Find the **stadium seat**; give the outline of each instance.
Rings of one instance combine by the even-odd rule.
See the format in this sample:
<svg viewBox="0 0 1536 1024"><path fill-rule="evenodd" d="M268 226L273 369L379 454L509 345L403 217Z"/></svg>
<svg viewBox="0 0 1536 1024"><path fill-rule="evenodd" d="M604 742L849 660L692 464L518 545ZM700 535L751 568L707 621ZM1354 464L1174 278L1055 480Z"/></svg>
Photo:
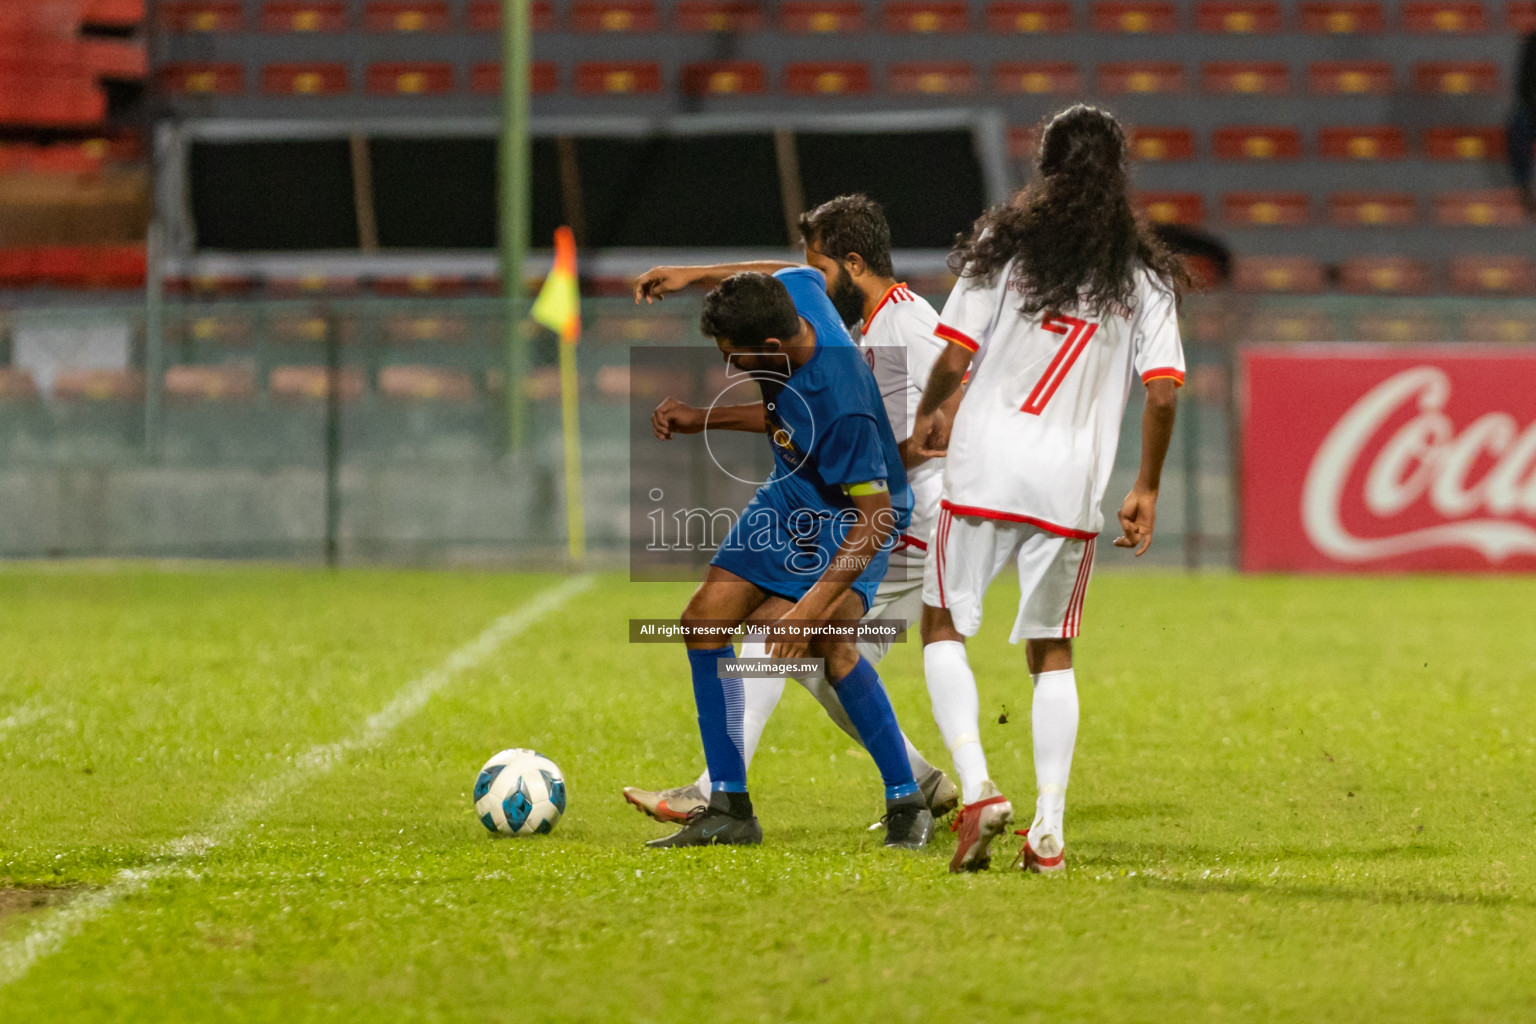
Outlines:
<svg viewBox="0 0 1536 1024"><path fill-rule="evenodd" d="M580 0L571 8L570 23L574 31L580 33L650 33L659 30L659 16L654 0Z"/></svg>
<svg viewBox="0 0 1536 1024"><path fill-rule="evenodd" d="M974 92L975 81L971 65L960 61L916 61L892 64L888 70L888 88L890 92L897 94L954 95Z"/></svg>
<svg viewBox="0 0 1536 1024"><path fill-rule="evenodd" d="M385 62L368 66L366 75L367 93L374 95L440 95L452 92L454 87L454 66L445 62Z"/></svg>
<svg viewBox="0 0 1536 1024"><path fill-rule="evenodd" d="M1223 218L1227 223L1238 226L1298 226L1306 224L1309 219L1309 199L1305 193L1282 192L1237 192L1223 196Z"/></svg>
<svg viewBox="0 0 1536 1024"><path fill-rule="evenodd" d="M1536 30L1536 0L1510 0L1506 5L1505 22L1507 28L1511 31L1523 34Z"/></svg>
<svg viewBox="0 0 1536 1024"><path fill-rule="evenodd" d="M160 83L165 92L174 95L238 95L244 91L244 68L236 63L173 62L161 66L159 73Z"/></svg>
<svg viewBox="0 0 1536 1024"><path fill-rule="evenodd" d="M1369 226L1402 226L1412 224L1416 219L1415 197L1410 193L1388 192L1356 192L1337 192L1329 196L1328 204L1330 220L1335 226L1346 227Z"/></svg>
<svg viewBox="0 0 1536 1024"><path fill-rule="evenodd" d="M1239 292L1262 293L1313 294L1325 291L1327 287L1327 270L1320 261L1304 256L1280 256L1276 257L1247 257L1236 260L1232 278L1234 288Z"/></svg>
<svg viewBox="0 0 1536 1024"><path fill-rule="evenodd" d="M524 394L533 401L549 401L559 398L561 390L560 374L558 368L550 366L532 368L523 379ZM488 376L488 390L492 389Z"/></svg>
<svg viewBox="0 0 1536 1024"><path fill-rule="evenodd" d="M1308 69L1308 88L1311 93L1321 95L1390 95L1395 87L1392 65L1384 61L1325 61L1312 63Z"/></svg>
<svg viewBox="0 0 1536 1024"><path fill-rule="evenodd" d="M1175 93L1184 91L1185 85L1183 65L1175 62L1113 62L1100 65L1098 69L1098 91L1107 95Z"/></svg>
<svg viewBox="0 0 1536 1024"><path fill-rule="evenodd" d="M1350 127L1332 126L1319 129L1319 155L1326 159L1355 160L1365 161L1402 159L1406 154L1406 143L1401 129L1392 126L1377 125Z"/></svg>
<svg viewBox="0 0 1536 1024"><path fill-rule="evenodd" d="M383 296L414 297L448 297L461 296L469 293L475 288L475 279L461 275L440 275L429 273L418 273L405 276L386 276L375 279L372 286L375 293Z"/></svg>
<svg viewBox="0 0 1536 1024"><path fill-rule="evenodd" d="M1217 95L1285 95L1289 90L1289 69L1283 62L1220 61L1203 64L1201 72L1201 88L1205 93Z"/></svg>
<svg viewBox="0 0 1536 1024"><path fill-rule="evenodd" d="M600 367L594 376L595 391L598 398L613 401L627 401L630 396L631 374L629 365L613 364Z"/></svg>
<svg viewBox="0 0 1536 1024"><path fill-rule="evenodd" d="M35 259L35 248L28 246L0 246L0 289L11 288L28 287L35 283L34 267Z"/></svg>
<svg viewBox="0 0 1536 1024"><path fill-rule="evenodd" d="M382 324L385 341L392 345L405 345L427 343L462 343L468 335L468 321L462 316L450 314L439 315L401 314L387 317Z"/></svg>
<svg viewBox="0 0 1536 1024"><path fill-rule="evenodd" d="M1489 26L1482 3L1468 0L1409 0L1402 7L1402 19L1405 32L1417 34L1472 34L1485 32Z"/></svg>
<svg viewBox="0 0 1536 1024"><path fill-rule="evenodd" d="M986 22L988 32L997 35L1022 34L1065 34L1074 30L1074 18L1071 5L1063 0L995 0L987 6Z"/></svg>
<svg viewBox="0 0 1536 1024"><path fill-rule="evenodd" d="M167 337L181 344L237 345L249 343L253 338L254 327L251 317L238 314L220 314L216 315L198 315L169 320L168 324Z"/></svg>
<svg viewBox="0 0 1536 1024"><path fill-rule="evenodd" d="M961 34L969 29L969 16L967 4L961 0L889 0L882 8L882 28L889 33Z"/></svg>
<svg viewBox="0 0 1536 1024"><path fill-rule="evenodd" d="M163 382L165 398L172 401L228 401L249 400L256 394L256 374L254 368L247 365L206 366L202 365L177 365L166 369Z"/></svg>
<svg viewBox="0 0 1536 1024"><path fill-rule="evenodd" d="M1232 161L1294 161L1301 157L1301 138L1297 128L1286 126L1245 126L1218 129L1213 136L1213 150L1218 159Z"/></svg>
<svg viewBox="0 0 1536 1024"><path fill-rule="evenodd" d="M346 64L283 63L268 65L262 71L262 91L269 95L338 95L347 93L350 89Z"/></svg>
<svg viewBox="0 0 1536 1024"><path fill-rule="evenodd" d="M681 0L673 7L673 25L676 31L687 33L709 32L738 34L762 31L765 27L763 9L759 4L750 0Z"/></svg>
<svg viewBox="0 0 1536 1024"><path fill-rule="evenodd" d="M1205 219L1204 197L1197 193L1169 192L1152 192L1142 191L1136 198L1152 223L1194 226L1200 225Z"/></svg>
<svg viewBox="0 0 1536 1024"><path fill-rule="evenodd" d="M162 3L159 7L159 23L163 31L182 33L226 33L239 32L243 26L243 9L238 0L194 0L194 2L178 2Z"/></svg>
<svg viewBox="0 0 1536 1024"><path fill-rule="evenodd" d="M106 38L87 38L80 41L79 51L84 64L91 75L101 78L125 81L142 81L148 72L146 49L140 42Z"/></svg>
<svg viewBox="0 0 1536 1024"><path fill-rule="evenodd" d="M1525 215L1518 196L1513 189L1443 193L1434 197L1435 221L1442 226L1497 227L1517 227L1525 224Z"/></svg>
<svg viewBox="0 0 1536 1024"><path fill-rule="evenodd" d="M62 400L104 402L138 400L144 396L144 376L142 371L136 370L80 369L62 369L54 376L52 392L54 397Z"/></svg>
<svg viewBox="0 0 1536 1024"><path fill-rule="evenodd" d="M1309 34L1345 35L1350 34L1378 34L1385 31L1386 25L1382 5L1368 0L1332 0L1332 2L1305 2L1299 5L1299 15L1302 31Z"/></svg>
<svg viewBox="0 0 1536 1024"><path fill-rule="evenodd" d="M1082 91L1082 82L1076 65L1068 62L1010 62L995 65L993 79L995 92L1006 94L1076 94Z"/></svg>
<svg viewBox="0 0 1536 1024"><path fill-rule="evenodd" d="M1133 158L1145 162L1180 162L1194 159L1196 153L1192 131L1186 128L1134 127L1131 132L1129 147Z"/></svg>
<svg viewBox="0 0 1536 1024"><path fill-rule="evenodd" d="M1415 90L1421 93L1447 95L1495 95L1501 92L1500 80L1497 65L1491 62L1464 61L1460 62L1418 62L1413 65L1412 79Z"/></svg>
<svg viewBox="0 0 1536 1024"><path fill-rule="evenodd" d="M863 95L871 90L871 78L869 65L859 61L792 62L785 67L785 90L789 95L818 96Z"/></svg>
<svg viewBox="0 0 1536 1024"><path fill-rule="evenodd" d="M133 29L146 21L146 0L84 0L80 8L80 21L83 26L99 27L117 29Z"/></svg>
<svg viewBox="0 0 1536 1024"><path fill-rule="evenodd" d="M1514 255L1464 255L1453 258L1450 267L1451 286L1457 292L1474 295L1529 295L1536 291L1536 269L1528 259Z"/></svg>
<svg viewBox="0 0 1536 1024"><path fill-rule="evenodd" d="M471 32L500 32L502 0L471 0L466 9L466 24ZM537 33L554 31L558 25L553 4L547 0L533 0L530 11L530 22L532 30Z"/></svg>
<svg viewBox="0 0 1536 1024"><path fill-rule="evenodd" d="M577 65L575 76L576 93L583 95L640 95L661 93L662 87L662 74L659 64L652 62L590 62Z"/></svg>
<svg viewBox="0 0 1536 1024"><path fill-rule="evenodd" d="M1505 130L1501 127L1441 126L1424 130L1423 143L1426 154L1432 159L1448 161L1480 161L1503 158L1505 151Z"/></svg>
<svg viewBox="0 0 1536 1024"><path fill-rule="evenodd" d="M364 25L367 31L378 33L413 33L446 31L450 25L448 6L445 0L368 0L364 9Z"/></svg>
<svg viewBox="0 0 1536 1024"><path fill-rule="evenodd" d="M470 91L477 95L500 95L502 86L501 65L495 62L487 62L472 65L470 71ZM554 61L533 61L530 66L531 90L534 95L550 94L558 91L560 84L558 67Z"/></svg>
<svg viewBox="0 0 1536 1024"><path fill-rule="evenodd" d="M1365 256L1345 260L1340 266L1340 286L1343 291L1358 294L1424 294L1430 290L1431 275L1428 267L1418 261L1398 256Z"/></svg>
<svg viewBox="0 0 1536 1024"><path fill-rule="evenodd" d="M327 399L332 390L328 368L321 366L279 366L272 369L268 379L269 394L275 399L295 401ZM354 401L363 394L365 387L362 371L355 367L343 367L338 375L336 393L342 401Z"/></svg>
<svg viewBox="0 0 1536 1024"><path fill-rule="evenodd" d="M1279 33L1282 28L1282 17L1279 5L1271 0L1202 0L1196 6L1195 20L1197 29L1201 32L1219 34L1256 34L1269 35Z"/></svg>
<svg viewBox="0 0 1536 1024"><path fill-rule="evenodd" d="M785 32L801 34L833 34L862 32L866 28L864 4L853 0L788 0L780 8L780 23Z"/></svg>
<svg viewBox="0 0 1536 1024"><path fill-rule="evenodd" d="M285 0L274 0L263 5L260 24L263 31L271 33L338 33L346 31L348 24L348 7L342 0L316 0L312 2Z"/></svg>
<svg viewBox="0 0 1536 1024"><path fill-rule="evenodd" d="M476 387L470 374L462 370L433 366L402 366L381 367L378 376L378 389L381 397L393 400L471 402L476 397Z"/></svg>
<svg viewBox="0 0 1536 1024"><path fill-rule="evenodd" d="M1291 309L1263 309L1254 314L1243 326L1241 336L1243 340L1261 343L1300 343L1338 341L1341 336L1331 316L1321 310L1306 306L1299 306Z"/></svg>
<svg viewBox="0 0 1536 1024"><path fill-rule="evenodd" d="M681 77L682 92L687 95L698 96L712 95L717 96L748 95L760 94L766 91L767 83L766 71L761 63L754 61L711 61L683 65Z"/></svg>
<svg viewBox="0 0 1536 1024"><path fill-rule="evenodd" d="M1470 310L1463 318L1458 333L1459 339L1481 342L1525 345L1536 342L1536 318L1489 311L1484 309Z"/></svg>
<svg viewBox="0 0 1536 1024"><path fill-rule="evenodd" d="M26 369L4 366L0 366L0 402L30 401L37 397L37 388L32 374Z"/></svg>
<svg viewBox="0 0 1536 1024"><path fill-rule="evenodd" d="M1433 344L1448 340L1441 318L1428 313L1409 309L1400 311L1368 311L1355 316L1350 323L1350 339L1371 343L1394 344Z"/></svg>
<svg viewBox="0 0 1536 1024"><path fill-rule="evenodd" d="M1174 4L1165 0L1145 0L1141 3L1134 0L1100 0L1094 4L1092 23L1094 31L1104 34L1169 34L1177 31L1179 26L1177 10Z"/></svg>

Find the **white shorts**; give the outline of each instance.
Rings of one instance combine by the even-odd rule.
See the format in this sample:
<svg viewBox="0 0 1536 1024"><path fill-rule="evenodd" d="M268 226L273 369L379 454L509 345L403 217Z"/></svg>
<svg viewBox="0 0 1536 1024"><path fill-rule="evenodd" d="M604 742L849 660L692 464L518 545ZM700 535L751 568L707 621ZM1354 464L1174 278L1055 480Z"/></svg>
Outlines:
<svg viewBox="0 0 1536 1024"><path fill-rule="evenodd" d="M1084 601L1092 568L1094 541L1064 537L1029 524L974 517L955 517L946 509L941 512L924 577L923 600L926 605L948 609L957 630L964 636L975 636L981 624L984 592L1011 559L1017 562L1021 599L1010 639L1014 644L1026 639L1069 638L1078 636Z"/></svg>
<svg viewBox="0 0 1536 1024"><path fill-rule="evenodd" d="M903 620L913 631L918 628L923 604L924 564L924 552L916 547L904 546L892 552L887 573L878 586L873 602L865 615L865 620ZM858 650L872 665L884 658L896 641L895 636L888 639L865 639L858 642ZM909 639L916 640L916 633Z"/></svg>

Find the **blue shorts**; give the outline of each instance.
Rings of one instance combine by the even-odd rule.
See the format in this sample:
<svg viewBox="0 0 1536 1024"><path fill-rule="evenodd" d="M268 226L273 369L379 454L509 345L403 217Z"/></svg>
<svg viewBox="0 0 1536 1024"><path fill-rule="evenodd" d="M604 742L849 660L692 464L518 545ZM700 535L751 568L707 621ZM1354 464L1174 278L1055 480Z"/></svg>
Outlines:
<svg viewBox="0 0 1536 1024"><path fill-rule="evenodd" d="M764 487L752 498L710 563L743 578L769 593L796 602L814 586L832 562L852 522L849 514L801 508L789 510L781 508L771 487ZM867 611L887 570L890 554L889 545L875 556L852 585Z"/></svg>

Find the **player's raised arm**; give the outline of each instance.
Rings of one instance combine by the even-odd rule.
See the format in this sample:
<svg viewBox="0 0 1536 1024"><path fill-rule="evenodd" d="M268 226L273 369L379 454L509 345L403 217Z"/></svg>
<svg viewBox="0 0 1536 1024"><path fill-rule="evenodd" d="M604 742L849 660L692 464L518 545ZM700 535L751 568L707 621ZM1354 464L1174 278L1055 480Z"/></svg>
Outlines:
<svg viewBox="0 0 1536 1024"><path fill-rule="evenodd" d="M1125 536L1113 540L1116 547L1135 548L1137 558L1147 551L1152 540L1161 472L1173 431L1177 401L1177 382L1170 377L1159 377L1146 382L1146 400L1142 422L1142 445L1140 467L1136 482L1124 501L1119 513L1119 522Z"/></svg>
<svg viewBox="0 0 1536 1024"><path fill-rule="evenodd" d="M748 272L772 274L779 270L797 266L799 264L771 261L691 266L659 266L651 268L636 279L634 289L635 303L659 301L665 296L691 286L713 287L734 274Z"/></svg>

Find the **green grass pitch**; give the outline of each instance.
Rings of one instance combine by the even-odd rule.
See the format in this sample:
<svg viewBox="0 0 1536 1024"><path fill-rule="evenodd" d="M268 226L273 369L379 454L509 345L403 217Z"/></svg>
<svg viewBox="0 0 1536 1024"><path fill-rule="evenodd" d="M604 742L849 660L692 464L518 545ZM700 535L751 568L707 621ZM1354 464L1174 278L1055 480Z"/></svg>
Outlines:
<svg viewBox="0 0 1536 1024"><path fill-rule="evenodd" d="M948 876L948 830L924 853L886 852L866 829L882 809L875 768L790 685L752 771L766 842L755 850L643 851L639 844L664 830L621 802L621 785L681 783L700 765L685 659L677 646L627 644L626 619L675 612L689 591L606 576L485 657L445 676L443 662L499 618L561 584L560 576L86 566L0 569L0 1022L243 1021L1194 1021L1511 1021L1536 1019L1536 578L1285 579L1105 572L1094 582L1077 656L1083 716L1069 805L1067 874L1047 879L1004 870L1012 843L984 876ZM1005 634L1014 595L1000 586L973 651L993 775L1027 818L1032 796L1028 679ZM493 841L473 817L468 794L482 760L507 745L535 746L564 767L572 804L552 836ZM882 666L903 725L946 767L912 642ZM423 677L441 688L387 731L369 718ZM180 837L212 834L218 844L173 846ZM59 922L99 899L71 932Z"/></svg>

